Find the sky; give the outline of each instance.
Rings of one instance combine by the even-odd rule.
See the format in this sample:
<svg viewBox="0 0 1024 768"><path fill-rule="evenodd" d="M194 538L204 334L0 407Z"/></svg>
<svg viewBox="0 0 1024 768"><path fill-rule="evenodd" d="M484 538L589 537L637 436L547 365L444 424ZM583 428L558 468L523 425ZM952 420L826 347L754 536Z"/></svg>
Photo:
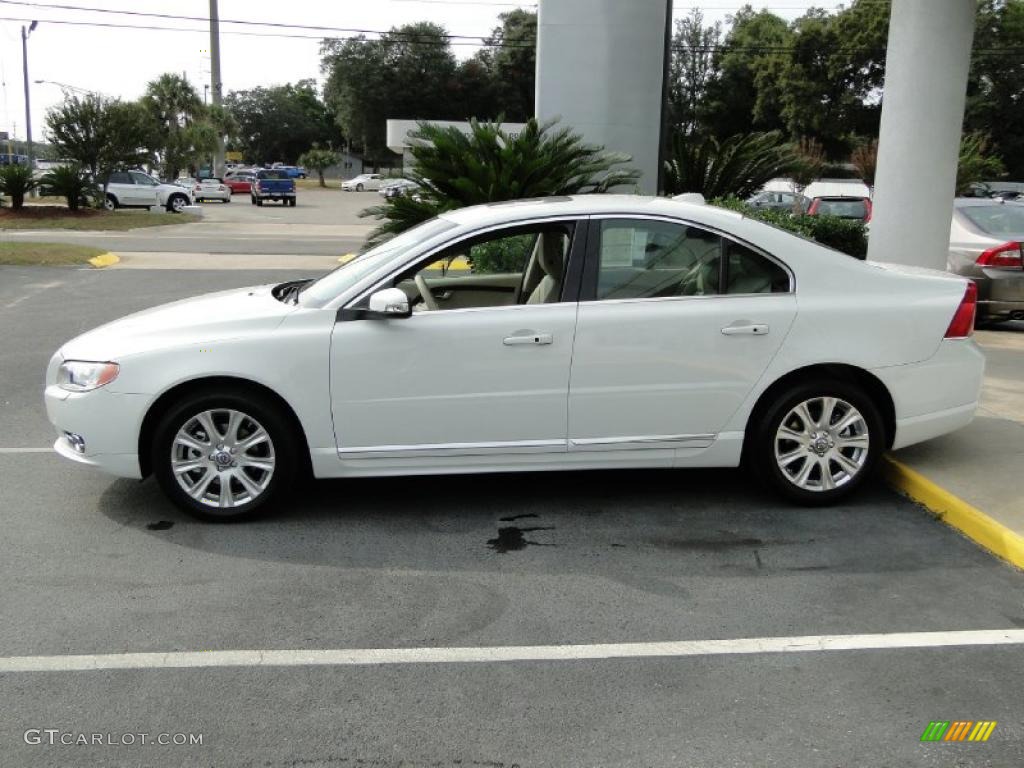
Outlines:
<svg viewBox="0 0 1024 768"><path fill-rule="evenodd" d="M40 23L27 40L34 140L45 138L44 119L47 109L63 100L62 85L128 99L139 98L149 81L166 72L184 73L202 95L210 79L208 23L112 13L118 11L209 18L209 0L0 0L0 129L18 138L26 137L20 29L34 18ZM499 14L518 7L535 8L537 3L501 0L220 0L222 84L225 92L313 78L322 81L319 65L319 41L324 35L349 36L340 29L382 31L399 24L425 20L440 23L453 35L485 36L497 25ZM696 6L704 10L706 23L724 19L744 4L739 0L675 0L674 17L683 16ZM787 19L797 18L812 4L809 0L751 0L755 8L767 7ZM226 20L296 24L337 28L335 33L230 24ZM452 47L459 59L469 57L479 48L470 41ZM150 29L58 23L67 21L157 27ZM821 0L813 5L832 9L840 3ZM250 33L298 35L303 38L260 36Z"/></svg>

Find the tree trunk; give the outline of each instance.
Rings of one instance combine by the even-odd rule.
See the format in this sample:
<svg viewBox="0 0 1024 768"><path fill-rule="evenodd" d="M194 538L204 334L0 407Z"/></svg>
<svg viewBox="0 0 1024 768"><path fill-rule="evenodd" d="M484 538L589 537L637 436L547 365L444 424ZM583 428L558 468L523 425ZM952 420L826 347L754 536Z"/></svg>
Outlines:
<svg viewBox="0 0 1024 768"><path fill-rule="evenodd" d="M326 188L326 186L323 169L318 169L319 186Z"/></svg>

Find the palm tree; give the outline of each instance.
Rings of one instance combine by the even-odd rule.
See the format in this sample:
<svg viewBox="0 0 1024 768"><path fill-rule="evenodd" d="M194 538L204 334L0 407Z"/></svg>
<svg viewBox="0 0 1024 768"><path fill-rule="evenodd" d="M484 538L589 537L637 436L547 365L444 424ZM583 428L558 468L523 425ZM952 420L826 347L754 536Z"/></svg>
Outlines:
<svg viewBox="0 0 1024 768"><path fill-rule="evenodd" d="M443 212L466 206L517 199L587 193L604 193L613 188L635 184L640 174L637 170L614 167L630 161L629 155L604 151L603 147L585 144L581 136L566 128L555 128L556 121L539 122L532 117L517 135L501 129L500 123L481 123L472 119L468 134L454 127L441 127L423 122L411 136L415 170L407 175L421 187L414 195L392 197L383 204L361 211L360 216L376 218L382 222L370 235L367 245L372 246Z"/></svg>
<svg viewBox="0 0 1024 768"><path fill-rule="evenodd" d="M794 150L777 131L760 133L738 134L719 142L715 137L699 138L678 132L673 138L672 156L665 166L665 190L669 195L692 192L700 193L707 199L733 197L746 198L761 189L767 181L784 174L793 166L795 158Z"/></svg>
<svg viewBox="0 0 1024 768"><path fill-rule="evenodd" d="M195 88L182 76L165 72L157 79L149 82L141 102L152 117L155 125L154 146L164 166L164 172L167 177L174 178L182 168L192 160L194 155L207 147L195 148L191 136L185 136L186 132L205 118L206 110Z"/></svg>

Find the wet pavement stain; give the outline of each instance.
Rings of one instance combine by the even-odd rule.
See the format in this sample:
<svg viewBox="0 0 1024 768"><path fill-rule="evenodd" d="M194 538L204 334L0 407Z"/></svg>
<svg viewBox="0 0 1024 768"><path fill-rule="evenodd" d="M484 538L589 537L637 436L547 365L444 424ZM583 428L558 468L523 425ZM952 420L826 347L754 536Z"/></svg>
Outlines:
<svg viewBox="0 0 1024 768"><path fill-rule="evenodd" d="M510 526L498 528L498 537L488 540L487 544L492 549L501 554L512 551L525 549L528 545L541 546L554 546L549 544L543 544L525 538L524 534L536 531L553 530L554 526L546 527L535 527L521 528Z"/></svg>
<svg viewBox="0 0 1024 768"><path fill-rule="evenodd" d="M156 531L167 530L174 526L174 522L165 520L160 520L146 525L147 529Z"/></svg>

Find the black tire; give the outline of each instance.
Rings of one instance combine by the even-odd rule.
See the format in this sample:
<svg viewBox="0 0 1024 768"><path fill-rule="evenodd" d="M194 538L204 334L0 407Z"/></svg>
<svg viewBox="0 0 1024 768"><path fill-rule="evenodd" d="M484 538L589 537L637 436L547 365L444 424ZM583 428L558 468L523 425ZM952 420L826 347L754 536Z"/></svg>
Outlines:
<svg viewBox="0 0 1024 768"><path fill-rule="evenodd" d="M256 205L256 197L253 195L250 196L251 205Z"/></svg>
<svg viewBox="0 0 1024 768"><path fill-rule="evenodd" d="M287 492L292 486L299 463L298 452L304 449L292 423L278 405L261 393L248 391L223 391L207 390L190 394L171 405L160 418L155 430L150 459L154 474L163 491L174 504L197 519L213 522L230 522L245 519L281 506ZM239 411L254 419L266 430L272 447L275 466L265 490L255 498L235 506L224 508L204 503L190 496L179 483L171 465L173 441L178 431L201 412L219 409L231 409ZM216 473L208 485L219 487L222 476ZM229 487L243 488L237 481L229 481Z"/></svg>
<svg viewBox="0 0 1024 768"><path fill-rule="evenodd" d="M223 200L222 202L226 204L231 202L231 197L229 193L229 197Z"/></svg>
<svg viewBox="0 0 1024 768"><path fill-rule="evenodd" d="M263 203L264 202L262 198L257 197L255 201L255 203L258 207L262 207Z"/></svg>
<svg viewBox="0 0 1024 768"><path fill-rule="evenodd" d="M360 183L361 184L357 184L356 189L357 192L360 192L364 191L364 185Z"/></svg>
<svg viewBox="0 0 1024 768"><path fill-rule="evenodd" d="M108 210L116 210L119 206L117 199L114 195L109 193L106 195L104 207Z"/></svg>
<svg viewBox="0 0 1024 768"><path fill-rule="evenodd" d="M296 198L292 198L288 201L288 205L291 207L295 207L297 203Z"/></svg>
<svg viewBox="0 0 1024 768"><path fill-rule="evenodd" d="M757 424L753 425L750 445L746 457L754 470L773 490L789 500L805 506L822 506L834 503L853 493L873 471L886 447L885 429L878 407L861 388L852 383L828 379L819 379L793 386L780 393L769 406ZM868 445L859 470L835 483L835 487L811 489L802 487L781 468L776 456L776 436L783 422L800 403L825 397L832 397L844 401L860 412L867 432ZM797 475L807 462L821 461L812 448L807 447L807 457L798 457L789 465ZM825 442L818 444L822 449L837 436L816 429L813 434L820 434ZM780 443L795 454L803 452L804 447L794 441ZM811 471L810 483L816 475L820 486L823 471L820 467ZM838 472L841 468L839 464L826 457L825 464ZM857 455L857 448L848 448L844 456L850 458ZM832 420L837 424L842 420L841 414ZM811 418L820 418L820 413L811 412Z"/></svg>
<svg viewBox="0 0 1024 768"><path fill-rule="evenodd" d="M181 211L176 208L176 204L180 203L182 207L189 205L188 204L188 199L186 196L178 194L173 194L168 199L166 206L168 212L180 213Z"/></svg>

